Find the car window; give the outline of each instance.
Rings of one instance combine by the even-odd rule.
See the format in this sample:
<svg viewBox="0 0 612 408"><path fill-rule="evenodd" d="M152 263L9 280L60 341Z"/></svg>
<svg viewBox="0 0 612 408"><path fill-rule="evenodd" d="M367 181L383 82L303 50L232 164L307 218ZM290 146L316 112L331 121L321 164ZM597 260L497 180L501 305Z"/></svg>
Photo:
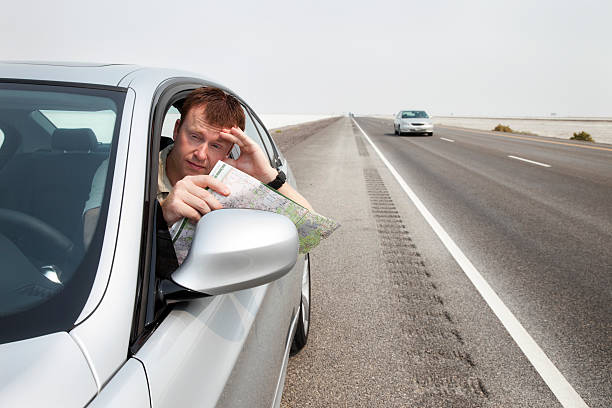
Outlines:
<svg viewBox="0 0 612 408"><path fill-rule="evenodd" d="M423 111L406 111L402 112L402 118L428 118L428 115Z"/></svg>
<svg viewBox="0 0 612 408"><path fill-rule="evenodd" d="M175 106L171 106L165 115L163 123L162 128L161 136L171 138L173 137L174 127L177 119L180 119L180 112Z"/></svg>
<svg viewBox="0 0 612 408"><path fill-rule="evenodd" d="M264 152L267 152L266 146L264 144L260 136L256 126L253 121L250 115L243 105L243 109L245 113L245 128L244 133L248 136L260 146ZM270 153L269 151L268 156L270 158L271 151Z"/></svg>
<svg viewBox="0 0 612 408"><path fill-rule="evenodd" d="M97 135L102 135L108 143L115 140L119 132L118 114L122 109L126 91L94 89L57 85L1 83L0 88L0 118L19 138L13 139L18 144L0 171L0 250L3 266L0 276L0 343L38 336L53 332L70 330L87 300L96 272L105 229L107 201L110 189L106 181L112 170L114 152L109 149L98 151ZM88 251L83 242L83 211L90 196L94 175L105 161L109 170L101 172L98 178L100 191L98 227ZM41 113L47 118L43 127L39 122Z"/></svg>
<svg viewBox="0 0 612 408"><path fill-rule="evenodd" d="M88 111L52 109L41 109L40 112L53 124L55 128L73 129L84 128L91 128L99 143L108 144L112 141L114 127L116 119L116 112L110 110Z"/></svg>
<svg viewBox="0 0 612 408"><path fill-rule="evenodd" d="M268 134L265 129L261 124L254 116L253 120L256 126L259 131L260 137L262 138L265 149L268 153L269 158L273 158L274 156L274 150L272 146L272 142L270 139Z"/></svg>

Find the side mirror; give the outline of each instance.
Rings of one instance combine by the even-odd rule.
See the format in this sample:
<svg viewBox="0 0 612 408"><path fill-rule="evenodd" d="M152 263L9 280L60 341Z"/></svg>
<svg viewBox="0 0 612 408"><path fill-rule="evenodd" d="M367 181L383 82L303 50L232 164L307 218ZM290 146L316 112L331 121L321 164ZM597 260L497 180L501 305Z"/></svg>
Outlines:
<svg viewBox="0 0 612 408"><path fill-rule="evenodd" d="M190 251L183 263L171 276L173 282L190 291L202 294L217 295L250 288L268 283L281 277L291 270L297 260L299 241L296 227L287 217L269 212L243 209L223 209L208 213L198 222Z"/></svg>

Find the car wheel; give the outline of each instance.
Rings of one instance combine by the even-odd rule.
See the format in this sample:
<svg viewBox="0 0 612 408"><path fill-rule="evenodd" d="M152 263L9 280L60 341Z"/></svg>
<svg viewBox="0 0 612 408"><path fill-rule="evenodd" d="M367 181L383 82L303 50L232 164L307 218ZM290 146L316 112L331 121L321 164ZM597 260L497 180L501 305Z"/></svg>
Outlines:
<svg viewBox="0 0 612 408"><path fill-rule="evenodd" d="M304 348L307 343L310 325L311 298L310 281L310 259L308 253L305 258L303 274L302 275L302 281L300 307L298 321L291 349L291 355L294 355Z"/></svg>
<svg viewBox="0 0 612 408"><path fill-rule="evenodd" d="M429 132L428 134L429 136L433 136L433 132Z"/></svg>

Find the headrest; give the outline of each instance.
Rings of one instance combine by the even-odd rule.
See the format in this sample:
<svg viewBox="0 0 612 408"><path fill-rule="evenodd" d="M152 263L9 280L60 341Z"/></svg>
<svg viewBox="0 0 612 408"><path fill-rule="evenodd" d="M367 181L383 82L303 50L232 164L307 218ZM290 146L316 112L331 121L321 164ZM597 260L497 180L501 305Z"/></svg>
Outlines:
<svg viewBox="0 0 612 408"><path fill-rule="evenodd" d="M63 128L57 128L53 133L51 143L52 150L75 151L92 151L96 150L98 143L96 136L92 129L88 128L69 129Z"/></svg>

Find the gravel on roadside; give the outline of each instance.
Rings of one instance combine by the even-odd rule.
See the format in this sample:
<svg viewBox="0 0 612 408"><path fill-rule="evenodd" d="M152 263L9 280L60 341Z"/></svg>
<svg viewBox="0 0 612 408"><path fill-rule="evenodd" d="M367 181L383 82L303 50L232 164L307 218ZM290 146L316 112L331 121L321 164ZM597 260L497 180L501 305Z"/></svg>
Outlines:
<svg viewBox="0 0 612 408"><path fill-rule="evenodd" d="M316 133L342 118L341 116L320 120L292 125L270 130L270 134L279 147L280 151L284 154L290 149L306 139L310 136Z"/></svg>

